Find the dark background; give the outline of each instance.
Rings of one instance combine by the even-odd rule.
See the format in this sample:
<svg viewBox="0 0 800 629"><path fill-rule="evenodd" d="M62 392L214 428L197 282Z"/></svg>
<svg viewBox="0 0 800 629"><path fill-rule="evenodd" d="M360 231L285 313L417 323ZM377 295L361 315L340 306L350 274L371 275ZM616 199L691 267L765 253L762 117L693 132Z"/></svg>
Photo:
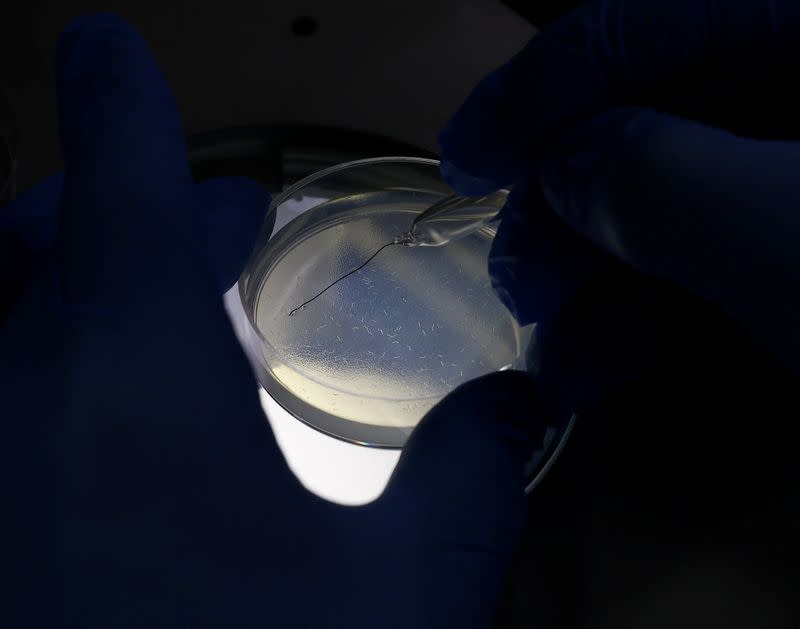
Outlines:
<svg viewBox="0 0 800 629"><path fill-rule="evenodd" d="M659 287L659 299L640 323L654 340L652 356L642 376L579 420L561 459L531 497L528 533L511 574L497 622L498 627L798 627L799 504L796 424L799 418L797 382L723 315L669 287ZM272 188L327 163L368 155L435 151L435 133L477 79L516 51L536 29L576 3L476 0L391 3L296 1L251 3L80 2L31 2L5 10L0 26L0 133L13 149L16 192L60 168L51 63L57 33L73 16L109 7L131 20L146 35L176 92L199 178L228 172L258 176ZM608 310L614 292L601 284L570 306L579 325ZM635 278L632 291L653 291L648 281ZM5 175L11 166L3 153L0 172Z"/></svg>
<svg viewBox="0 0 800 629"><path fill-rule="evenodd" d="M408 0L398 3L357 0L272 0L265 2L228 0L224 3L182 0L35 0L4 4L0 24L0 133L13 124L16 129L19 163L19 186L24 187L59 168L52 56L59 31L78 14L113 10L132 22L147 39L175 93L187 135L250 124L311 124L354 129L404 141L430 151L436 149L436 132L481 76L506 60L534 34L534 27L513 10L494 0Z"/></svg>

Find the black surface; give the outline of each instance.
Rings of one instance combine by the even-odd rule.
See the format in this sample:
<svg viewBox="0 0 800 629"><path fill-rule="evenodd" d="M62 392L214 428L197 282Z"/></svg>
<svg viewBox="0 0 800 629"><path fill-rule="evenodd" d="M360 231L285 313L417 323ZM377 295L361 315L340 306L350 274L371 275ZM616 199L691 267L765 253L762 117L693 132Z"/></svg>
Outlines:
<svg viewBox="0 0 800 629"><path fill-rule="evenodd" d="M594 411L584 413L557 465L530 498L530 516L526 533L498 618L497 627L796 627L800 612L796 594L800 520L799 481L795 425L800 417L798 379L759 348L727 316L675 289L660 287L666 308L650 322L658 351L640 376ZM583 303L585 317L604 305L595 297L595 304Z"/></svg>
<svg viewBox="0 0 800 629"><path fill-rule="evenodd" d="M19 141L16 120L3 92L2 86L0 86L0 207L14 199L17 191L17 146Z"/></svg>
<svg viewBox="0 0 800 629"><path fill-rule="evenodd" d="M541 27L567 13L574 8L581 4L580 0L503 0L503 3L529 22L537 27Z"/></svg>
<svg viewBox="0 0 800 629"><path fill-rule="evenodd" d="M300 16L293 21L291 28L294 34L299 37L309 37L315 33L319 25L318 21L314 18L309 16Z"/></svg>
<svg viewBox="0 0 800 629"><path fill-rule="evenodd" d="M409 156L437 158L434 154L409 144L372 134L346 129L306 125L251 125L216 130L192 136L188 139L188 151L193 174L197 181L217 176L246 176L260 181L272 194L310 174L330 166L359 159L386 156Z"/></svg>

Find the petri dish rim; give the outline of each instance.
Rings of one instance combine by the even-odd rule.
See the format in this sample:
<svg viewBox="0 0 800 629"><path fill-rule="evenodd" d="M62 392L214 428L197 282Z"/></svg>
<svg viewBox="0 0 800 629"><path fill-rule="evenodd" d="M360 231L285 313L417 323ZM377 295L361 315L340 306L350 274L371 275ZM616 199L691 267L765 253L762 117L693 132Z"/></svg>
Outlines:
<svg viewBox="0 0 800 629"><path fill-rule="evenodd" d="M322 178L342 171L370 165L375 165L385 163L407 163L432 166L439 168L440 160L425 158L395 156L362 159L335 165L311 174L297 182L272 199L267 211L267 215L277 211L278 207L295 195L298 191L305 188L310 184ZM269 347L272 352L279 354L274 346L262 333L254 319L255 312L251 313L248 308L244 308L247 319L251 329L262 343ZM245 289L240 282L239 287L240 300L245 303ZM267 238L271 238L272 233Z"/></svg>
<svg viewBox="0 0 800 629"><path fill-rule="evenodd" d="M336 420L335 427L327 428L317 417L313 419L305 417L284 400L282 395L276 395L273 391L270 395L274 401L293 417L310 427L324 434L340 440L372 448L393 450L402 448L402 443L387 437L387 432L411 432L404 428L370 427L339 417L331 417ZM266 215L277 212L279 207L314 182L347 170L376 165L407 164L432 167L438 169L440 162L436 159L400 156L387 156L385 157L362 159L335 165L313 173L293 184L273 198L268 208ZM530 492L538 485L554 463L568 440L576 419L574 414L559 431L561 433L550 447L546 448L545 456L535 470L530 471L526 491ZM248 326L250 334L254 334L257 340L277 356L283 355L262 333L254 319L256 312L246 307L245 288L241 281L238 288L239 298ZM366 439L359 438L352 434L343 434L341 423L357 426L360 431L375 433L372 437L365 435ZM274 227L270 234L263 234L258 238L256 247L274 236Z"/></svg>
<svg viewBox="0 0 800 629"><path fill-rule="evenodd" d="M273 381L277 388L272 390L262 382L263 386L273 400L289 414L308 426L324 434L343 441L371 448L393 450L401 449L413 427L367 425L343 417L332 415L321 409L297 409L291 394L288 396L267 365L259 365L260 360L256 358L253 366L255 370L269 381ZM270 240L279 231L273 227L268 234L263 225L270 224L269 216L278 212L280 206L317 181L344 171L383 165L412 165L432 168L438 173L440 163L437 159L405 156L385 156L350 161L323 169L310 174L273 197L268 207L263 224L252 253L245 267L244 275L258 249ZM237 292L248 329L247 335L261 346L255 353L262 355L266 351L282 359L282 353L264 336L255 319L256 309L247 308L246 294L250 288L247 282L242 282L240 277ZM391 186L391 190L408 190L414 188L402 186ZM306 375L304 370L292 365L291 369ZM439 396L434 395L418 399L431 399ZM312 416L306 416L308 410L312 410ZM257 287L256 294L260 292L261 287Z"/></svg>

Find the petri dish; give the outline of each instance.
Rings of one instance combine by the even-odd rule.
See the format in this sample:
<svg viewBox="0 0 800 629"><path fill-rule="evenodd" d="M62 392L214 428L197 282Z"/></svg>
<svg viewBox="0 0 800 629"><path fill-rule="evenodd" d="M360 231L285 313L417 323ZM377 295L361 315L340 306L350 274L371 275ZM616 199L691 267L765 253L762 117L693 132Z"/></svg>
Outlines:
<svg viewBox="0 0 800 629"><path fill-rule="evenodd" d="M274 228L261 233L239 282L239 294L248 323L244 345L261 384L273 399L296 418L327 434L356 443L378 447L400 448L423 415L459 384L493 371L525 367L525 352L532 330L519 325L493 292L488 272L488 257L497 226L491 223L472 235L440 247L388 246L366 265L290 316L291 312L340 277L355 270L383 246L406 231L417 214L452 192L441 179L437 160L391 157L356 161L326 169L300 181L275 198L268 211L275 216ZM493 200L502 205L503 194Z"/></svg>

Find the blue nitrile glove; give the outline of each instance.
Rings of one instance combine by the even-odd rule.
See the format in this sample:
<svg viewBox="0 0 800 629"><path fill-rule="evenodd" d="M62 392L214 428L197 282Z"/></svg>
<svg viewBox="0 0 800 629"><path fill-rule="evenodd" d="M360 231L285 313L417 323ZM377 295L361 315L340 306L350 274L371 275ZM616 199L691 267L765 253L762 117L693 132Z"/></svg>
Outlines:
<svg viewBox="0 0 800 629"><path fill-rule="evenodd" d="M481 82L442 132L443 174L457 191L474 195L511 184L515 190L504 212L489 267L499 294L521 320L552 324L557 314L597 270L607 267L610 254L641 272L673 282L731 313L746 330L796 371L800 366L800 246L800 188L797 184L800 144L800 123L794 79L800 66L800 3L787 0L745 0L729 2L599 0L590 2L539 32L521 53Z"/></svg>
<svg viewBox="0 0 800 629"><path fill-rule="evenodd" d="M120 18L104 15L77 20L62 36L57 53L57 85L65 172L0 211L3 234L19 242L16 273L26 280L5 318L0 337L4 568L7 572L0 626L97 627L488 627L525 515L523 463L532 449L540 403L529 376L518 373L495 374L462 386L431 411L415 431L382 498L365 507L339 507L307 493L287 468L262 413L253 376L228 323L218 294L236 278L266 208L267 196L254 182L234 178L195 186L190 177L179 119L170 91L140 36Z"/></svg>

